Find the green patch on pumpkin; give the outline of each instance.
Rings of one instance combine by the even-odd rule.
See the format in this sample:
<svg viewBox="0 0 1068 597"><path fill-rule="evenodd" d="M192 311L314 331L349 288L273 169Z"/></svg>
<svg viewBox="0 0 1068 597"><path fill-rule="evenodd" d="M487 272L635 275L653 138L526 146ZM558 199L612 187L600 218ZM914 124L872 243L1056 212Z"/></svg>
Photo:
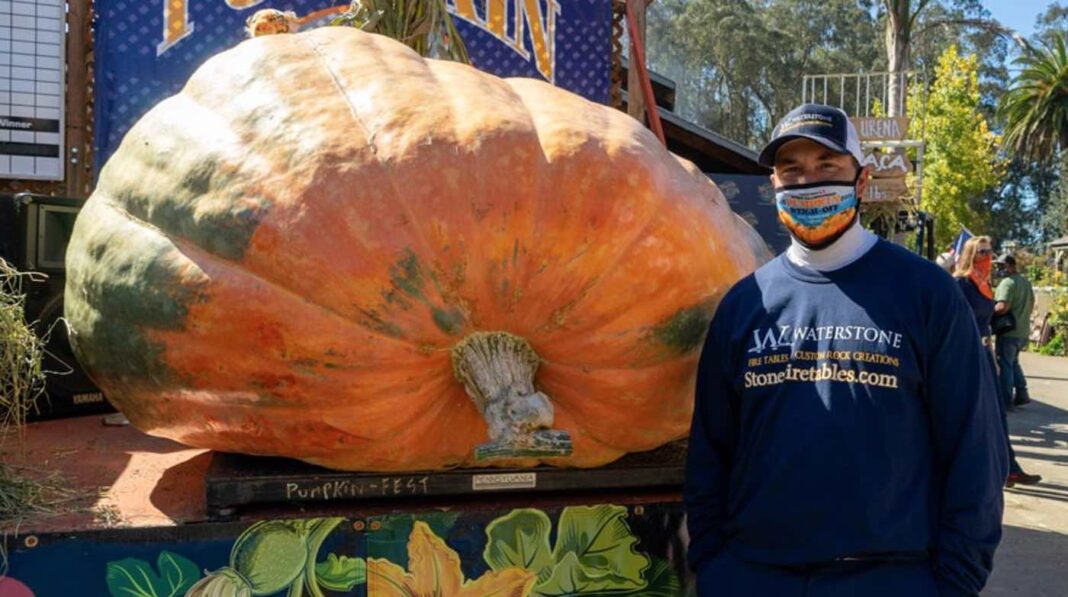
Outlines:
<svg viewBox="0 0 1068 597"><path fill-rule="evenodd" d="M437 327L447 334L456 335L460 333L465 319L463 312L459 308L448 306L434 306L425 294L425 283L426 277L416 255L410 250L406 250L401 258L396 261L390 268L390 281L394 288L404 294L424 304L430 311L431 318ZM384 295L388 304L396 304L407 310L404 303L390 291ZM429 276L440 292L436 276L431 269Z"/></svg>
<svg viewBox="0 0 1068 597"><path fill-rule="evenodd" d="M110 206L98 201L90 201L79 217L68 249L65 313L71 327L71 343L81 363L94 375L118 380L128 385L151 379L155 385L168 385L176 380L165 362L162 346L145 335L150 330L177 330L183 328L190 306L201 299L199 284L183 257L168 239L155 230L133 222Z"/></svg>
<svg viewBox="0 0 1068 597"><path fill-rule="evenodd" d="M402 338L404 334L400 327L393 323L385 320L374 310L360 309L357 305L357 309L362 316L357 322L361 325L375 332L396 338Z"/></svg>
<svg viewBox="0 0 1068 597"><path fill-rule="evenodd" d="M462 312L454 307L447 310L442 308L432 308L432 318L437 327L449 335L458 335L464 322L464 317Z"/></svg>
<svg viewBox="0 0 1068 597"><path fill-rule="evenodd" d="M393 286L410 296L418 300L425 301L424 291L424 282L417 257L412 251L408 250L390 269L390 279Z"/></svg>
<svg viewBox="0 0 1068 597"><path fill-rule="evenodd" d="M232 261L242 261L253 235L272 203L257 190L259 181L250 174L241 172L239 164L227 164L222 156L200 140L183 137L187 132L174 129L168 132L175 139L165 147L141 125L131 130L119 151L102 173L98 190L131 216L161 230L168 236L182 238L213 254Z"/></svg>
<svg viewBox="0 0 1068 597"><path fill-rule="evenodd" d="M715 310L715 305L706 302L692 307L681 309L673 315L655 326L652 330L651 337L657 342L678 354L683 354L693 351L702 345L710 322Z"/></svg>

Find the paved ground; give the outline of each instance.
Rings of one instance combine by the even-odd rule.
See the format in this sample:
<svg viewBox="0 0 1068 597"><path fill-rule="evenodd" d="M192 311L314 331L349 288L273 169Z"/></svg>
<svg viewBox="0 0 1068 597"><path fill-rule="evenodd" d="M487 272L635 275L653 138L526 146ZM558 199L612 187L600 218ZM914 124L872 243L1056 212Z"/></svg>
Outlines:
<svg viewBox="0 0 1068 597"><path fill-rule="evenodd" d="M1002 544L996 556L995 571L982 595L989 596L1068 597L1068 358L1055 358L1026 353L1022 357L1022 366L1028 378L1033 402L1009 414L1010 433L1018 459L1025 471L1042 475L1044 479L1039 485L1006 490L1005 532Z"/></svg>

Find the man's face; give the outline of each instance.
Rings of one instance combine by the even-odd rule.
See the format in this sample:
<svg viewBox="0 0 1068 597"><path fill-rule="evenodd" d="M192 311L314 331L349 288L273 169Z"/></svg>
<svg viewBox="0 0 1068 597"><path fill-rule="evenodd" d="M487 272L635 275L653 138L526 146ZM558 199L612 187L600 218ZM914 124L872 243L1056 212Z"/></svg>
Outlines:
<svg viewBox="0 0 1068 597"><path fill-rule="evenodd" d="M832 181L853 181L857 173L857 165L851 155L837 153L818 143L805 139L794 139L784 144L776 153L773 171L771 178L773 185L777 188L787 186ZM857 194L862 197L868 185L869 172L866 167L862 172L857 185Z"/></svg>

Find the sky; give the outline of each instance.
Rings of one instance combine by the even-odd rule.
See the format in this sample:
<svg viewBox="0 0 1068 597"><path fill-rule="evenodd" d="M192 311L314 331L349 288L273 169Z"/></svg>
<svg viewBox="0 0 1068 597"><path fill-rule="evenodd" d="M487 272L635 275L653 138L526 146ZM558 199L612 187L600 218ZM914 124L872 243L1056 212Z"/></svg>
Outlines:
<svg viewBox="0 0 1068 597"><path fill-rule="evenodd" d="M990 11L992 16L1006 26L1014 29L1026 37L1030 36L1034 29L1035 20L1038 15L1044 12L1051 2L1044 0L983 0L983 5Z"/></svg>

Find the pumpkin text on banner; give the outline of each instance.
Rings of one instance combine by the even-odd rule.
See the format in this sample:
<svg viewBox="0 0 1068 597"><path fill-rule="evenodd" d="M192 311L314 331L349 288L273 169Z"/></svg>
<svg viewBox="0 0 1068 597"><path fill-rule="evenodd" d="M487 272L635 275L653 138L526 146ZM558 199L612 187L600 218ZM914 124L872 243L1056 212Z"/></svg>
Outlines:
<svg viewBox="0 0 1068 597"><path fill-rule="evenodd" d="M335 6L349 6L342 0L95 0L96 22L95 141L97 171L115 150L130 127L155 104L180 90L193 71L210 57L244 40L246 19L259 9L270 8L295 12L299 18ZM448 5L474 65L497 76L539 77L599 103L607 103L609 96L612 31L611 0L448 0ZM333 15L305 25L303 29L328 24Z"/></svg>

